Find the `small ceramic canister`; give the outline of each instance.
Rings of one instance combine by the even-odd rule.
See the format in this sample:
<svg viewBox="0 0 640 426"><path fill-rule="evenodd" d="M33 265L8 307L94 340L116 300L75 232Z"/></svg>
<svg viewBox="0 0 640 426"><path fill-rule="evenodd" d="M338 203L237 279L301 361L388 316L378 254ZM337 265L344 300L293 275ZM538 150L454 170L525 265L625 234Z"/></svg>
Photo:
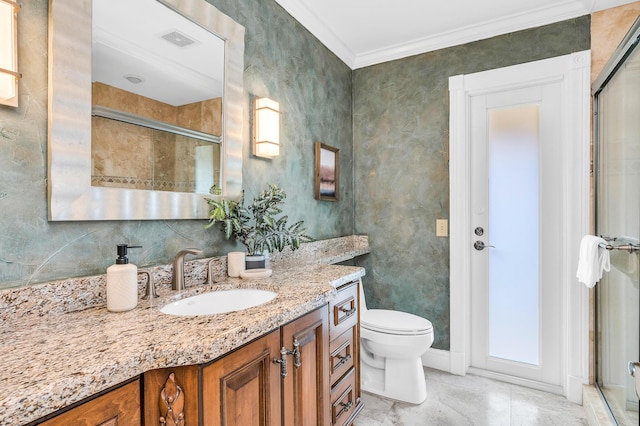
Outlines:
<svg viewBox="0 0 640 426"><path fill-rule="evenodd" d="M229 277L239 277L240 273L245 270L245 252L229 252L227 256L227 261L228 273Z"/></svg>

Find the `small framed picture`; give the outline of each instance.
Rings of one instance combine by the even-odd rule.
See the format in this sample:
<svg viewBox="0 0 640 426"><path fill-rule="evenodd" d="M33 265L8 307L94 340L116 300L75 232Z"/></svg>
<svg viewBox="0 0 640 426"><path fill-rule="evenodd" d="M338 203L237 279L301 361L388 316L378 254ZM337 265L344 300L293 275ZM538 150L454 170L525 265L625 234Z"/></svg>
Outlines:
<svg viewBox="0 0 640 426"><path fill-rule="evenodd" d="M329 201L339 201L339 174L340 170L339 161L339 149L326 145L320 142L315 142L315 199Z"/></svg>

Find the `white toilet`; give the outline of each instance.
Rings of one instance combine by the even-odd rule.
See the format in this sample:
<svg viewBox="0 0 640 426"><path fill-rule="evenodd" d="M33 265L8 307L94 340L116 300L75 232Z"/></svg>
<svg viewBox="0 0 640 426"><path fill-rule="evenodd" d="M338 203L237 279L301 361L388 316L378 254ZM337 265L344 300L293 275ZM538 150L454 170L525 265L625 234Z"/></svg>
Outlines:
<svg viewBox="0 0 640 426"><path fill-rule="evenodd" d="M425 379L421 357L433 343L434 337L433 328L431 322L421 317L409 313L390 310L377 309L367 310L363 289L360 282L360 317L361 325L360 329L361 345L360 349L361 373L361 384L362 390L382 396L409 403L420 404L425 400L427 395Z"/></svg>

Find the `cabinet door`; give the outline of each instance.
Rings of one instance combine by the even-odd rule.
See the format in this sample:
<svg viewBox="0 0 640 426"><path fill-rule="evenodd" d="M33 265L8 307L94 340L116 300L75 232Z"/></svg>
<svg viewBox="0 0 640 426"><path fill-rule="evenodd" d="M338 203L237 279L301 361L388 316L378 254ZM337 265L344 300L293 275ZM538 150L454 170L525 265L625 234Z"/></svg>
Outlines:
<svg viewBox="0 0 640 426"><path fill-rule="evenodd" d="M283 379L284 425L308 426L317 425L330 425L329 372L329 355L328 308L324 306L282 327L282 346L289 350L294 350L294 343L298 347L299 355L299 367L295 367L295 356L288 356L287 376Z"/></svg>
<svg viewBox="0 0 640 426"><path fill-rule="evenodd" d="M204 426L270 426L281 426L281 393L279 368L272 360L279 358L280 342L280 332L277 330L245 346L202 368L202 413Z"/></svg>
<svg viewBox="0 0 640 426"><path fill-rule="evenodd" d="M140 397L140 381L136 380L78 406L58 416L40 424L42 426L141 426Z"/></svg>

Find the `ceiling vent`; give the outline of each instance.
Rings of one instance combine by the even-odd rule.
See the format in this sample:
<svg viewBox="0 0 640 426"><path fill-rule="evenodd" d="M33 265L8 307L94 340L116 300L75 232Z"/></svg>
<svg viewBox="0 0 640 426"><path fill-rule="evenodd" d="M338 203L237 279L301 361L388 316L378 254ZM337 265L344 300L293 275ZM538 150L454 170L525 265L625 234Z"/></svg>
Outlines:
<svg viewBox="0 0 640 426"><path fill-rule="evenodd" d="M144 80L143 78L137 75L127 74L122 76L124 77L124 78L133 84L139 84L143 82Z"/></svg>
<svg viewBox="0 0 640 426"><path fill-rule="evenodd" d="M174 30L161 36L162 38L175 45L181 48L188 46L196 42L194 40L179 32Z"/></svg>

